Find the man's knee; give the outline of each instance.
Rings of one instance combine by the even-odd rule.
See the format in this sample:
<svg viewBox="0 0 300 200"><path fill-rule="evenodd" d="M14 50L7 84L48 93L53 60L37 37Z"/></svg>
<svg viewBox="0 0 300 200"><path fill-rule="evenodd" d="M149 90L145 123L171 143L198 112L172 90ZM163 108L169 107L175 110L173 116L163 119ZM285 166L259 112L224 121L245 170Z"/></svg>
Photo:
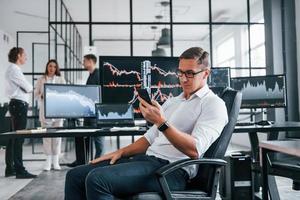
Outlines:
<svg viewBox="0 0 300 200"><path fill-rule="evenodd" d="M96 169L98 170L92 170L87 176L85 180L86 191L87 190L100 190L98 189L104 190L108 190L109 188L109 181L106 172L105 172L100 169Z"/></svg>

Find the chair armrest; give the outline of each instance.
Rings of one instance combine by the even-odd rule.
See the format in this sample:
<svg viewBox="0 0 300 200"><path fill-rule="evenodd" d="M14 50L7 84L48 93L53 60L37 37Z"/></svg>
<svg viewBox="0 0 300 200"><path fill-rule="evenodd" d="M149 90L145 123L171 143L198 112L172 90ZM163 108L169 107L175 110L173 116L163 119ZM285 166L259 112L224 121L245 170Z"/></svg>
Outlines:
<svg viewBox="0 0 300 200"><path fill-rule="evenodd" d="M191 165L201 165L205 164L206 165L217 166L217 168L219 168L226 165L228 163L227 162L221 159L211 159L202 158L198 159L185 159L174 162L169 164L162 167L156 171L157 177L158 175L160 185L163 191L164 196L166 200L171 200L175 199L172 196L172 192L171 192L166 179L166 175L178 169Z"/></svg>
<svg viewBox="0 0 300 200"><path fill-rule="evenodd" d="M205 164L208 165L217 166L221 167L226 165L227 163L227 162L221 159L209 159L201 158L199 159L185 159L174 162L164 166L157 170L156 173L159 176L165 176L170 173L178 169L191 165L201 165Z"/></svg>

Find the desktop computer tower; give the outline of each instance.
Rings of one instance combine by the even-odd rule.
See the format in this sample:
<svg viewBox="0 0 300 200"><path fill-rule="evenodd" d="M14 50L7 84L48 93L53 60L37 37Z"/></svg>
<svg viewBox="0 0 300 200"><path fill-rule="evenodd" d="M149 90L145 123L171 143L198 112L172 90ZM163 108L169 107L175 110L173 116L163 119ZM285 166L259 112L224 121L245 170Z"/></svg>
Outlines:
<svg viewBox="0 0 300 200"><path fill-rule="evenodd" d="M252 186L251 163L251 158L249 155L242 153L235 153L225 157L227 164L223 170L221 174L219 189L220 197L224 200L252 200L253 195L252 192Z"/></svg>

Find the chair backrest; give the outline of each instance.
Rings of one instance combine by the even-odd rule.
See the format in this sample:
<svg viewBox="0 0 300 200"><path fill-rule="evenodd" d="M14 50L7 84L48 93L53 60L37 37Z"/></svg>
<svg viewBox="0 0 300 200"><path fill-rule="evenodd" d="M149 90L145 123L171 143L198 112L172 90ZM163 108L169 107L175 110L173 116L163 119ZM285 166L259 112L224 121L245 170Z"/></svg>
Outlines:
<svg viewBox="0 0 300 200"><path fill-rule="evenodd" d="M220 159L224 158L225 153L231 138L232 134L234 130L237 119L239 113L242 97L242 93L230 88L225 88L223 92L220 96L222 98L226 105L228 116L228 123L223 129L219 137L209 148L205 153L203 157L206 158L215 158ZM199 167L198 171L197 176L192 179L188 185L188 189L199 189L208 193L210 193L212 189L213 179L214 181L215 168L210 166L204 165Z"/></svg>

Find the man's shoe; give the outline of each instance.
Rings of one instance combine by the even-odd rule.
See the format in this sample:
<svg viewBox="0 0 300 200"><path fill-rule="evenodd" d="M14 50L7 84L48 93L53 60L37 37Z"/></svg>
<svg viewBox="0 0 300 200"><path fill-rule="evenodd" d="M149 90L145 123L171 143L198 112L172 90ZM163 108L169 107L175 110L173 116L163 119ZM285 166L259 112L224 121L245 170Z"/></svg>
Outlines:
<svg viewBox="0 0 300 200"><path fill-rule="evenodd" d="M15 176L16 175L16 171L13 169L5 169L5 177Z"/></svg>
<svg viewBox="0 0 300 200"><path fill-rule="evenodd" d="M75 161L69 164L67 164L67 166L72 168L77 166L80 165L77 161Z"/></svg>
<svg viewBox="0 0 300 200"><path fill-rule="evenodd" d="M30 179L35 178L38 176L33 174L32 174L26 171L25 171L21 173L17 173L16 175L16 179Z"/></svg>

